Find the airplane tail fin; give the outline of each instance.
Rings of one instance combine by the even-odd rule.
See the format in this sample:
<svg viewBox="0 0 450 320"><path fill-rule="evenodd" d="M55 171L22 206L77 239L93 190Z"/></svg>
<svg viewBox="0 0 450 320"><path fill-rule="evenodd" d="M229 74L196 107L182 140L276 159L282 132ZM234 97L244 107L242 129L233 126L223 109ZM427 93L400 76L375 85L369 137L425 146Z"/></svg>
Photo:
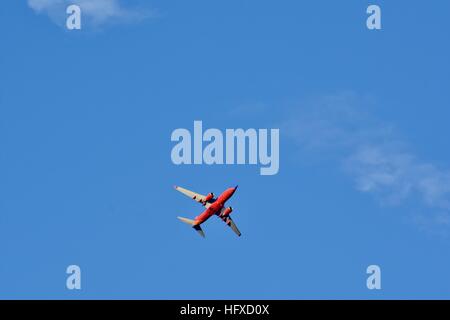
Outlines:
<svg viewBox="0 0 450 320"><path fill-rule="evenodd" d="M190 219L182 217L177 217L179 220L185 223L190 225L198 232L200 236L205 237L205 233L204 232L200 226L201 225L195 224L195 220Z"/></svg>

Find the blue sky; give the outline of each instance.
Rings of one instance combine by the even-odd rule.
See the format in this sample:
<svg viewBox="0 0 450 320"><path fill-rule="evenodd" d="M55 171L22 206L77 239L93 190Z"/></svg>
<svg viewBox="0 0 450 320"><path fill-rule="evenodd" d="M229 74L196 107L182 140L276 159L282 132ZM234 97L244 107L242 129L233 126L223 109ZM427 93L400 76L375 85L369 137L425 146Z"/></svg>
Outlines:
<svg viewBox="0 0 450 320"><path fill-rule="evenodd" d="M66 13L50 1L6 1L0 11L1 45L0 60L0 298L238 298L367 298L450 298L450 155L448 144L450 53L447 2L399 1L126 1L101 0L84 15L82 30L69 31L64 28ZM260 176L258 166L175 166L171 161L171 132L178 127L192 129L194 120L202 120L205 128L280 128L280 172L273 176ZM244 235L239 239L216 218L205 223L206 240L178 221L175 216L195 217L203 209L171 188L175 183L201 193L219 192L238 183L240 187L231 201L234 219ZM374 3L382 7L382 31L370 31L365 27L367 5ZM82 291L69 291L65 287L67 265L78 264L82 271ZM372 263L382 267L382 291L366 289L366 267Z"/></svg>

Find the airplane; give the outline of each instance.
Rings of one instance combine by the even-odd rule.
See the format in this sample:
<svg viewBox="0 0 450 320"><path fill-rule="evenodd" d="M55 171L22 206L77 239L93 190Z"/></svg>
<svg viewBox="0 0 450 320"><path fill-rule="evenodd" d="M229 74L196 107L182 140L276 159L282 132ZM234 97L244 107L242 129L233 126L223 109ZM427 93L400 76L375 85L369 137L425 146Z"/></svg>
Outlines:
<svg viewBox="0 0 450 320"><path fill-rule="evenodd" d="M200 225L211 217L211 216L216 215L223 221L240 237L241 233L234 222L229 215L233 210L231 206L225 208L225 202L233 196L238 187L238 186L229 188L222 193L219 197L215 198L212 192L205 196L178 186L175 186L174 188L197 202L201 203L206 208L204 212L197 216L194 220L181 217L176 217L181 221L191 226L198 232L200 236L205 237L205 234Z"/></svg>

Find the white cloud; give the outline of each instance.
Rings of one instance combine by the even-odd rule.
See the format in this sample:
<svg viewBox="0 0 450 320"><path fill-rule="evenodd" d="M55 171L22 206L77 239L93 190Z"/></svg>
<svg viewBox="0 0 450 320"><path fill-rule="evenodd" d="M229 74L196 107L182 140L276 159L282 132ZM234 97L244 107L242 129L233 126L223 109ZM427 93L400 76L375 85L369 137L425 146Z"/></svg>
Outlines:
<svg viewBox="0 0 450 320"><path fill-rule="evenodd" d="M382 195L383 199L391 203L399 203L409 197L419 197L423 204L430 207L450 210L450 172L439 169L432 163L421 161L410 152L398 150L394 148L381 145L374 144L365 146L358 147L355 151L346 161L346 168L355 178L358 190L365 192L377 193Z"/></svg>
<svg viewBox="0 0 450 320"><path fill-rule="evenodd" d="M147 17L153 15L153 12L146 9L128 8L124 6L117 0L28 0L28 5L37 13L45 13L56 23L63 26L67 17L66 9L69 5L73 4L80 5L83 22L85 24L98 26L110 22L135 22Z"/></svg>
<svg viewBox="0 0 450 320"><path fill-rule="evenodd" d="M409 200L419 203L423 211L430 213L413 218L417 223L428 228L430 224L450 225L450 171L442 169L428 161L421 160L410 148L406 140L401 138L392 125L388 125L378 120L369 112L371 101L351 93L336 94L305 103L281 126L286 134L293 139L300 149L306 154L319 154L336 160L343 164L344 171L350 175L359 191L377 196L385 204L400 205Z"/></svg>

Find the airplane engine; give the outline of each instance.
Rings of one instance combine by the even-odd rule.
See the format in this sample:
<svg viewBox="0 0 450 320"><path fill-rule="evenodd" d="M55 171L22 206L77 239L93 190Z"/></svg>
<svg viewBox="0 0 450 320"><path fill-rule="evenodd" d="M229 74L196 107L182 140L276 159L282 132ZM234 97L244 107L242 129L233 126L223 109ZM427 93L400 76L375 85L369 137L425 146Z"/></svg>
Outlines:
<svg viewBox="0 0 450 320"><path fill-rule="evenodd" d="M222 217L226 217L229 216L229 215L233 210L231 206L229 207L228 207L223 211L221 215Z"/></svg>
<svg viewBox="0 0 450 320"><path fill-rule="evenodd" d="M212 192L210 193L205 197L204 201L205 203L214 198L214 194Z"/></svg>

